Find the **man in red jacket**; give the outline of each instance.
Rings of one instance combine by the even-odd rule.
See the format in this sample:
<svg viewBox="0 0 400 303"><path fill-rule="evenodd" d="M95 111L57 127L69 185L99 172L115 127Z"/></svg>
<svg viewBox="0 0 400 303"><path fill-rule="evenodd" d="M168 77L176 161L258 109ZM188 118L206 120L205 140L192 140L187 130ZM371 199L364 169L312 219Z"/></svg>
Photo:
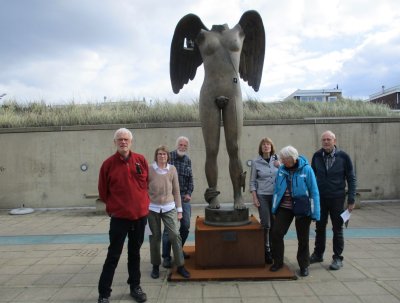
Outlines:
<svg viewBox="0 0 400 303"><path fill-rule="evenodd" d="M113 277L121 255L126 237L128 235L128 278L127 282L130 286L130 295L138 302L144 302L148 299L146 295L142 290L140 284L141 273L140 270L140 249L144 240L144 233L147 222L147 218L149 206L149 198L147 190L148 184L148 164L143 155L135 153L131 151L132 141L132 134L127 128L121 128L116 131L114 135L114 143L117 149L116 153L104 161L100 170L98 186L99 197L106 205L106 211L111 218L110 221L109 238L110 242L107 255L100 278L98 287L99 295L98 303L110 303L109 299L112 290L111 288Z"/></svg>

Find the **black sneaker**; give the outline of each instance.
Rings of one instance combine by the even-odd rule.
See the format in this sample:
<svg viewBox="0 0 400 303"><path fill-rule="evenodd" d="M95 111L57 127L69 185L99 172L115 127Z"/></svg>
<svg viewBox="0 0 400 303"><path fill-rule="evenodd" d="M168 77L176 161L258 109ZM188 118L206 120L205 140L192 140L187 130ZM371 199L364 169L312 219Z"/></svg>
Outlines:
<svg viewBox="0 0 400 303"><path fill-rule="evenodd" d="M279 270L283 267L283 263L274 263L270 268L269 270L272 272L275 272Z"/></svg>
<svg viewBox="0 0 400 303"><path fill-rule="evenodd" d="M172 266L171 261L171 257L167 257L163 259L162 266L165 268L171 268Z"/></svg>
<svg viewBox="0 0 400 303"><path fill-rule="evenodd" d="M323 262L323 258L319 256L315 253L311 253L313 254L310 257L310 264L319 263L319 262Z"/></svg>
<svg viewBox="0 0 400 303"><path fill-rule="evenodd" d="M137 286L132 288L130 293L131 297L135 299L136 302L145 302L147 300L147 296L146 293L144 293L140 286Z"/></svg>
<svg viewBox="0 0 400 303"><path fill-rule="evenodd" d="M186 270L184 266L179 266L177 269L177 273L184 277L184 278L189 279L190 277L190 273Z"/></svg>
<svg viewBox="0 0 400 303"><path fill-rule="evenodd" d="M266 264L272 264L273 262L273 260L272 255L270 251L266 251L265 254L265 260Z"/></svg>
<svg viewBox="0 0 400 303"><path fill-rule="evenodd" d="M300 276L301 276L305 277L309 275L309 272L308 267L303 267L305 268L300 268Z"/></svg>
<svg viewBox="0 0 400 303"><path fill-rule="evenodd" d="M332 262L329 267L330 270L339 270L343 265L342 261L338 258L336 258L332 260Z"/></svg>
<svg viewBox="0 0 400 303"><path fill-rule="evenodd" d="M151 277L154 279L160 278L159 277L159 266L157 265L153 265L153 268L151 273Z"/></svg>
<svg viewBox="0 0 400 303"><path fill-rule="evenodd" d="M109 298L101 297L98 298L98 303L110 303L110 302Z"/></svg>

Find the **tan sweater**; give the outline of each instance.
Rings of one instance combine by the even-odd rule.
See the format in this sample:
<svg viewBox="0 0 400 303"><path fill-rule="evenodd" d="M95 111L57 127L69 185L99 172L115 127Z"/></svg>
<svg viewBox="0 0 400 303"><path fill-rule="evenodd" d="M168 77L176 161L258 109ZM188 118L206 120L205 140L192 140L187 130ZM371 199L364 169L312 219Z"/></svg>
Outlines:
<svg viewBox="0 0 400 303"><path fill-rule="evenodd" d="M163 205L168 203L174 201L176 208L181 208L181 201L179 185L177 171L175 166L171 165L169 170L167 174L158 174L151 164L149 167L149 194L151 203L156 204Z"/></svg>

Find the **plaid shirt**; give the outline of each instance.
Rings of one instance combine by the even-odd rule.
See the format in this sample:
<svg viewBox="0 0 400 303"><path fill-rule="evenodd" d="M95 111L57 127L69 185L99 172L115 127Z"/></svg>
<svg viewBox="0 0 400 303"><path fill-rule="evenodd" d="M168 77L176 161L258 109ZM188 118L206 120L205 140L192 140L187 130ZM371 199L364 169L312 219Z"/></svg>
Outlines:
<svg viewBox="0 0 400 303"><path fill-rule="evenodd" d="M333 150L330 154L328 154L324 152L323 153L324 160L325 164L326 170L329 170L332 166L335 161L336 146Z"/></svg>
<svg viewBox="0 0 400 303"><path fill-rule="evenodd" d="M188 194L191 196L194 188L193 182L193 178L191 162L190 158L186 155L182 157L179 156L176 150L175 150L171 152L170 153L170 164L174 165L177 169L181 196Z"/></svg>

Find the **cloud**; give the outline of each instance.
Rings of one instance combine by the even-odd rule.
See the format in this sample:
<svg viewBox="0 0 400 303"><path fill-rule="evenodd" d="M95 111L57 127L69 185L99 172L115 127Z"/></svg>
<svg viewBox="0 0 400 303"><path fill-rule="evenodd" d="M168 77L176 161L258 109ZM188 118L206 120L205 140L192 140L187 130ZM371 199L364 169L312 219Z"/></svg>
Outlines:
<svg viewBox="0 0 400 303"><path fill-rule="evenodd" d="M341 82L346 84L351 83L353 87L349 87L350 94L358 97L362 97L366 98L370 95L380 90L382 85L388 88L400 84L400 61L397 59L400 52L400 32L395 29L391 29L374 33L367 36L357 49L352 59L347 61L343 66Z"/></svg>
<svg viewBox="0 0 400 303"><path fill-rule="evenodd" d="M308 1L284 0L278 2L270 0L260 1L225 0L219 1L203 0L197 1L113 0L56 0L52 1L44 0L4 0L0 12L0 59L0 93L7 93L6 98L35 101L42 99L50 103L100 101L106 96L108 100L126 99L169 100L175 102L190 102L197 99L204 75L202 65L198 69L195 79L184 86L178 95L173 94L169 79L169 52L173 32L179 19L188 13L196 13L206 26L225 23L232 27L238 22L245 10L256 9L262 17L266 31L267 45L262 82L258 93L254 92L246 83L242 82L243 96L265 101L272 101L283 99L297 89L341 87L345 97L363 98L380 89L381 85L392 86L400 84L398 56L400 45L400 15L396 0L382 0L378 2L368 2L357 0Z"/></svg>

